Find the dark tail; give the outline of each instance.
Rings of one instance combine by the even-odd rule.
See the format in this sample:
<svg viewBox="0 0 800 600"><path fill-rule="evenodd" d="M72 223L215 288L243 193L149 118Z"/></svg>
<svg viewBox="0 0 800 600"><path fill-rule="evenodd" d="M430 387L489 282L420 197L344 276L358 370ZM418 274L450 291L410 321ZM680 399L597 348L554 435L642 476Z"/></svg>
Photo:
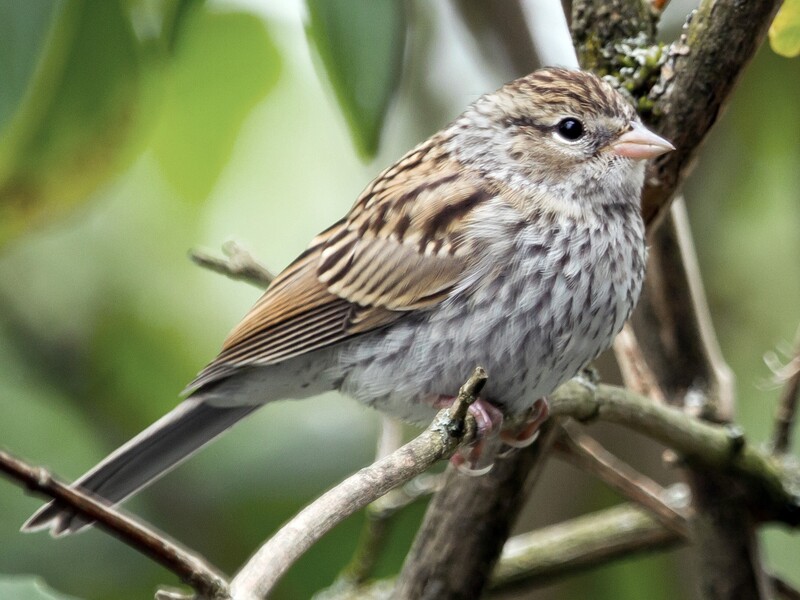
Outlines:
<svg viewBox="0 0 800 600"><path fill-rule="evenodd" d="M173 410L111 454L75 482L73 486L91 492L112 504L116 504L152 482L187 458L204 445L260 406L216 407L202 402L202 393L184 401ZM91 522L77 515L74 511L54 500L39 510L22 526L22 531L33 531L49 527L52 535L75 533Z"/></svg>

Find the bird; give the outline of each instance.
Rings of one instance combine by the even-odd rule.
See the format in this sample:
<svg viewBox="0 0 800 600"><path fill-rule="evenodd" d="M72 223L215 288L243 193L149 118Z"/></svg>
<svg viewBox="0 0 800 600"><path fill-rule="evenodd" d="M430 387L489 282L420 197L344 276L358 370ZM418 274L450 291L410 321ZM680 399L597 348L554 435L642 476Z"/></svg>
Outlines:
<svg viewBox="0 0 800 600"><path fill-rule="evenodd" d="M520 415L582 369L608 347L633 310L642 288L646 258L645 232L640 207L646 161L674 149L671 143L645 127L631 104L613 85L589 72L550 67L534 71L476 99L461 115L380 173L363 191L346 216L325 230L282 272L225 340L217 357L188 385L178 406L104 459L72 485L115 505L155 480L262 405L281 399L301 399L333 389L403 421L425 425L450 401L477 364L486 368L489 378L473 410L484 433L502 427L502 419ZM23 530L49 529L52 536L76 532L91 522L54 500L28 519Z"/></svg>

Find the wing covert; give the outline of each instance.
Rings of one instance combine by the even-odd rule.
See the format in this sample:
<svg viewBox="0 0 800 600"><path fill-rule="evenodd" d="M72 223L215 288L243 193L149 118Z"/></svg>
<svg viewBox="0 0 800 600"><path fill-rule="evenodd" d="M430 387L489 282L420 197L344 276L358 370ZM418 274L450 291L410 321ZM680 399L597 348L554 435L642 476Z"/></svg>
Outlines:
<svg viewBox="0 0 800 600"><path fill-rule="evenodd" d="M443 301L468 270L475 251L462 234L477 207L494 195L482 179L466 177L453 162L441 155L441 144L427 142L382 173L363 193L345 218L315 238L308 249L281 273L241 322L228 336L219 355L187 388L190 392L229 375L242 366L272 364L341 342L354 336L388 325L412 311L428 309Z"/></svg>

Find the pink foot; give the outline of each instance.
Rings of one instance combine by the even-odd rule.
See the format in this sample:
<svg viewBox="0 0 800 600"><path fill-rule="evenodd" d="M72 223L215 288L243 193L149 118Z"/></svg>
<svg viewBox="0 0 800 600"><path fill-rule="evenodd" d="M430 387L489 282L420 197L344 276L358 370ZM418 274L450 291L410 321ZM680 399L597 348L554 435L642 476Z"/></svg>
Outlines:
<svg viewBox="0 0 800 600"><path fill-rule="evenodd" d="M521 428L515 431L508 430L500 433L500 439L507 445L513 448L524 448L533 444L538 437L540 427L549 416L549 405L545 397L535 401L533 406L530 418Z"/></svg>
<svg viewBox="0 0 800 600"><path fill-rule="evenodd" d="M503 420L502 412L488 401L478 398L468 409L475 419L478 431L477 440L467 447L461 449L451 457L450 462L460 473L470 476L479 476L488 473L492 467L499 439L498 434L502 426ZM455 401L453 397L441 396L434 405L438 408L449 406Z"/></svg>

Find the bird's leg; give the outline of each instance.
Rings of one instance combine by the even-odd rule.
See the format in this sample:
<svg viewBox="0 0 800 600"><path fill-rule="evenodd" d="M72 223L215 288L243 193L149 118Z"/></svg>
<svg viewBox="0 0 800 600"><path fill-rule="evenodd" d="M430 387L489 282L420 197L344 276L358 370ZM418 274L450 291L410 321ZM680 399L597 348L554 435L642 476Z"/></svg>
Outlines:
<svg viewBox="0 0 800 600"><path fill-rule="evenodd" d="M524 423L522 427L516 430L507 430L500 433L500 438L503 443L513 448L522 448L530 446L537 438L542 424L549 416L549 405L546 398L541 398L536 400L532 407L530 417L528 421Z"/></svg>
<svg viewBox="0 0 800 600"><path fill-rule="evenodd" d="M471 476L480 476L491 470L499 441L498 435L503 424L503 414L497 407L482 398L478 398L470 405L468 410L475 420L477 427L477 439L470 445L460 449L451 457L450 461L461 473ZM452 405L454 398L447 396L440 396L434 403L438 409Z"/></svg>

